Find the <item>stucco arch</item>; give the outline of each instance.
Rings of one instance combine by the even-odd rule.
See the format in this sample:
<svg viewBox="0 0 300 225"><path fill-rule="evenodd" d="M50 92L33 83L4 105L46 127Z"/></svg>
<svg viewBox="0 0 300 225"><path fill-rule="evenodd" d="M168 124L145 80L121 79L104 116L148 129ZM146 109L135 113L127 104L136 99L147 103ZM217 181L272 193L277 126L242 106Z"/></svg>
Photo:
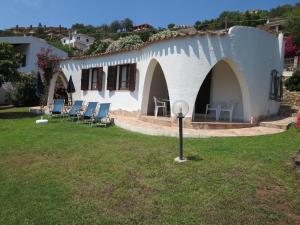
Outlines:
<svg viewBox="0 0 300 225"><path fill-rule="evenodd" d="M145 78L142 95L141 114L143 115L147 115L148 111L148 107L150 99L149 98L152 83L154 74L157 67L158 66L160 66L161 71L162 69L162 74L164 78L165 81L168 94L169 96L169 92L168 87L169 87L164 70L161 63L155 58L152 58L149 63L146 71Z"/></svg>
<svg viewBox="0 0 300 225"><path fill-rule="evenodd" d="M232 71L238 83L241 94L242 99L243 121L250 121L251 117L251 105L249 93L249 90L245 77L240 70L238 65L231 58L225 57L216 62L213 66L210 67L209 71L213 70L214 68L222 62L226 63L226 64ZM205 79L208 75L207 73L199 86L198 90L200 90ZM196 103L197 96L195 96L193 109L193 113L195 111Z"/></svg>
<svg viewBox="0 0 300 225"><path fill-rule="evenodd" d="M47 105L52 104L53 104L54 99L53 101L53 99L55 88L56 82L58 77L60 77L62 81L65 88L67 89L68 81L64 73L60 71L55 73L52 76L49 87L48 96ZM71 94L67 93L69 98L70 98L70 95Z"/></svg>

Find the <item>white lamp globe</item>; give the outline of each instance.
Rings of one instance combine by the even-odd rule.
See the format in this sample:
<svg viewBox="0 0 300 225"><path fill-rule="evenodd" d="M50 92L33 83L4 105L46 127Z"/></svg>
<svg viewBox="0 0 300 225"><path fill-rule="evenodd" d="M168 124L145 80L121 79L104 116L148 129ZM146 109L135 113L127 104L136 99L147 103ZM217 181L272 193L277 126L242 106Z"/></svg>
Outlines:
<svg viewBox="0 0 300 225"><path fill-rule="evenodd" d="M182 100L177 100L179 101L175 101L172 106L172 111L174 115L178 117L180 114L184 117L188 113L189 109L189 107L188 103Z"/></svg>

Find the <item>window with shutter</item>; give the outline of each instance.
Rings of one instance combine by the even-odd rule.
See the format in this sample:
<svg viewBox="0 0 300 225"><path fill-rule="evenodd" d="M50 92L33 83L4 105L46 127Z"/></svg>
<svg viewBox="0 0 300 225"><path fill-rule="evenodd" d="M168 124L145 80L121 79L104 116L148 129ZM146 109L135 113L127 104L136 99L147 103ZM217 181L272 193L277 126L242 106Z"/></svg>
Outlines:
<svg viewBox="0 0 300 225"><path fill-rule="evenodd" d="M117 66L110 66L108 67L107 84L107 90L114 91L112 90L116 90L117 74Z"/></svg>
<svg viewBox="0 0 300 225"><path fill-rule="evenodd" d="M82 69L81 82L81 90L88 90L89 86L88 88L89 84L89 70L87 69Z"/></svg>
<svg viewBox="0 0 300 225"><path fill-rule="evenodd" d="M129 90L131 91L135 91L136 79L136 63L132 64L130 64L129 67Z"/></svg>
<svg viewBox="0 0 300 225"><path fill-rule="evenodd" d="M98 91L102 91L102 88L103 84L102 86L103 78L103 67L101 67L97 69L98 73L97 74L97 89Z"/></svg>

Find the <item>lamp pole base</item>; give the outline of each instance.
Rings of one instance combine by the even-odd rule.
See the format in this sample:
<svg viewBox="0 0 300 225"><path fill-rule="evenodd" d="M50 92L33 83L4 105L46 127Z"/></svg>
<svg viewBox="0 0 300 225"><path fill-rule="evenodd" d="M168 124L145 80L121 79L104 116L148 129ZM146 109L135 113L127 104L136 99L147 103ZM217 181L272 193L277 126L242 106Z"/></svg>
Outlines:
<svg viewBox="0 0 300 225"><path fill-rule="evenodd" d="M40 118L42 119L36 120L36 124L47 124L48 122L48 120L44 119Z"/></svg>
<svg viewBox="0 0 300 225"><path fill-rule="evenodd" d="M180 157L178 157L174 159L175 162L180 163L187 162L187 160L184 156L181 160Z"/></svg>

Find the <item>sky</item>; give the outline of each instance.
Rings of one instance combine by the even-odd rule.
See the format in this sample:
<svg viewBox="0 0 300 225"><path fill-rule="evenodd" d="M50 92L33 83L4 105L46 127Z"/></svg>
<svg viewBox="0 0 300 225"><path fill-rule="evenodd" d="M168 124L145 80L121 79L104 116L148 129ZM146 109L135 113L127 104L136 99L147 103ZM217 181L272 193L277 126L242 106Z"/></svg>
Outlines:
<svg viewBox="0 0 300 225"><path fill-rule="evenodd" d="M293 4L300 1L294 0L204 0L152 0L150 1L138 0L48 0L1 0L0 17L0 29L14 27L18 24L20 26L28 26L30 25L37 26L39 22L47 26L56 26L61 25L65 27L69 27L75 23L81 23L95 25L100 25L104 23L108 24L114 20L121 20L127 17L132 19L135 24L147 23L157 27L165 27L170 23L174 23L180 25L192 25L198 20L211 19L217 17L222 11L229 10L235 10L244 11L248 9L269 9L284 4Z"/></svg>

